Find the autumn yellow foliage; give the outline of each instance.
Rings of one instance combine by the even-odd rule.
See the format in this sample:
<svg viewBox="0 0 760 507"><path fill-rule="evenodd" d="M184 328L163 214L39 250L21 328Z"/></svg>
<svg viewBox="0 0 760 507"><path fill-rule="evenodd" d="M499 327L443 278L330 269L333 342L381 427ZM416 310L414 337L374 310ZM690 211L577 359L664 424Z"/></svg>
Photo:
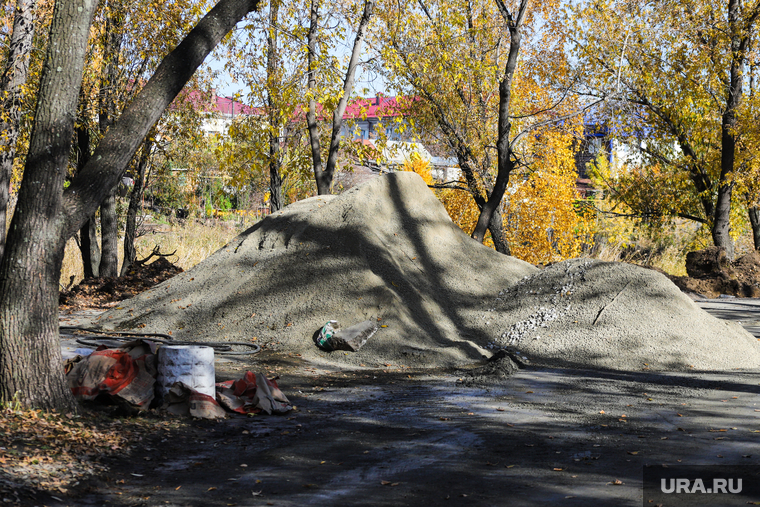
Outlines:
<svg viewBox="0 0 760 507"><path fill-rule="evenodd" d="M535 264L555 262L580 256L583 244L592 234L594 215L589 208L582 205L576 185L577 175L571 134L553 131L535 143L536 156L529 169L521 174L514 174L504 200L504 218L505 230L514 256Z"/></svg>
<svg viewBox="0 0 760 507"><path fill-rule="evenodd" d="M536 153L530 168L513 175L503 202L503 216L506 234L511 246L512 255L535 264L545 264L579 256L583 245L592 235L595 219L592 206L583 206L576 185L577 173L575 165L572 135L562 132L552 132L533 143L531 147ZM438 189L435 193L453 221L467 234L472 234L479 215L479 210L462 180L459 188ZM433 182L430 164L415 153L403 166L403 170L416 172L429 184ZM487 240L486 244L491 246L491 242Z"/></svg>
<svg viewBox="0 0 760 507"><path fill-rule="evenodd" d="M431 169L430 162L421 157L419 153L413 151L408 160L405 161L402 167L403 171L409 171L414 172L421 176L425 183L429 185L433 184L433 179Z"/></svg>
<svg viewBox="0 0 760 507"><path fill-rule="evenodd" d="M464 190L450 189L441 189L436 194L439 199L443 204L453 222L457 224L463 231L469 235L474 229L478 219L480 212L469 192Z"/></svg>

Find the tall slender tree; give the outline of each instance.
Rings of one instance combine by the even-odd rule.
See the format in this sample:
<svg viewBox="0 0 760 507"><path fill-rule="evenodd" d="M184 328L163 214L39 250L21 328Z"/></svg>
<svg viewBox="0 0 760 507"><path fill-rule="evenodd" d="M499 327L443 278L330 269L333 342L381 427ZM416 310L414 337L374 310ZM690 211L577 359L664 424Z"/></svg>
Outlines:
<svg viewBox="0 0 760 507"><path fill-rule="evenodd" d="M282 88L280 62L281 56L278 44L280 0L270 0L269 15L269 25L267 31L266 93L267 101L269 152L269 164L270 184L269 188L270 200L270 212L276 212L283 207L281 167L282 163L280 146L283 127L283 115L279 108L277 97L281 92L280 88Z"/></svg>
<svg viewBox="0 0 760 507"><path fill-rule="evenodd" d="M92 17L96 6L95 0L58 0L55 8L28 155L16 210L9 231L6 252L0 264L0 399L7 401L17 396L23 405L47 408L70 409L74 401L66 385L61 365L57 317L58 284L65 243L82 225L116 184L148 132L208 54L243 17L258 6L258 0L221 0L161 63L151 78L100 142L90 160L64 190L64 183L71 145L77 101Z"/></svg>
<svg viewBox="0 0 760 507"><path fill-rule="evenodd" d="M319 59L317 52L317 39L319 31L319 18L320 0L312 0L310 10L310 21L307 40L308 50L308 71L307 79L309 91L309 105L306 117L309 132L313 169L319 195L330 194L332 182L338 159L343 121L343 116L354 87L355 76L362 50L367 28L371 19L375 4L375 0L365 0L361 16L355 36L353 46L338 102L332 114L331 132L327 160L323 168L321 153L322 149L316 114L317 63Z"/></svg>
<svg viewBox="0 0 760 507"><path fill-rule="evenodd" d="M8 207L10 196L10 187L13 170L13 165L20 128L20 122L22 109L21 104L24 86L26 82L34 34L34 24L33 11L36 0L17 0L15 9L13 26L8 47L7 58L0 79L0 103L2 103L2 114L0 114L0 257L2 257L5 245Z"/></svg>

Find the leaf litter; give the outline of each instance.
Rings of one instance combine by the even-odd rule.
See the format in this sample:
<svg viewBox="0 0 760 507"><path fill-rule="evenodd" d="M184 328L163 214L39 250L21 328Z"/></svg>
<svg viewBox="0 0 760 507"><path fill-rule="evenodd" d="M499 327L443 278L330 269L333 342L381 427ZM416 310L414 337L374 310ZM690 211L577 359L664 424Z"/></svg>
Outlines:
<svg viewBox="0 0 760 507"><path fill-rule="evenodd" d="M21 409L8 403L0 409L0 494L5 505L26 505L39 494L47 494L53 497L66 497L79 484L109 471L104 459L113 455L129 456L147 431L153 432L172 429L183 423L177 420L113 419L102 414L84 411L78 415L31 409Z"/></svg>

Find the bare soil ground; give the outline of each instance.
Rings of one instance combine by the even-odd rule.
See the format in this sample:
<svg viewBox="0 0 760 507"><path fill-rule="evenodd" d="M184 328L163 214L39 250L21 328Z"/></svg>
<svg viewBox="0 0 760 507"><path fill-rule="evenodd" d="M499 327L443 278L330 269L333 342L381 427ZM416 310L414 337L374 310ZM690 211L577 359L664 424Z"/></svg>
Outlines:
<svg viewBox="0 0 760 507"><path fill-rule="evenodd" d="M682 291L698 295L707 298L715 298L725 295L755 298L760 297L760 255L756 250L731 262L726 257L725 251L716 247L711 247L704 250L688 253L686 261L687 277L669 277Z"/></svg>

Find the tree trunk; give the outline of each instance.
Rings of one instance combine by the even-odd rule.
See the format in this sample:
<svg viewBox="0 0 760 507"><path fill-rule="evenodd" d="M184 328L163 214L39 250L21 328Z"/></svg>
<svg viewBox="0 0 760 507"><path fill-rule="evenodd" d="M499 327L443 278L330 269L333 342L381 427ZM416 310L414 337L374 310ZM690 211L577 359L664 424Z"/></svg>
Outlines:
<svg viewBox="0 0 760 507"><path fill-rule="evenodd" d="M6 63L0 81L0 96L5 97L2 101L3 118L0 122L0 258L2 257L5 245L6 236L8 207L10 196L10 185L21 116L21 108L22 88L26 81L33 40L34 30L33 8L35 4L34 0L17 0L12 33Z"/></svg>
<svg viewBox="0 0 760 507"><path fill-rule="evenodd" d="M749 207L749 215L753 236L753 242L755 250L760 250L760 210L757 206Z"/></svg>
<svg viewBox="0 0 760 507"><path fill-rule="evenodd" d="M97 277L99 273L100 256L100 251L97 238L95 217L94 216L86 221L79 232L80 238L79 245L83 268L83 275L85 279ZM76 135L78 151L77 168L77 172L81 171L89 161L90 157L90 138L89 131L86 125L76 128Z"/></svg>
<svg viewBox="0 0 760 507"><path fill-rule="evenodd" d="M83 275L85 279L94 278L99 277L99 270L101 254L98 242L95 219L94 217L87 220L79 231L80 237L79 247L83 263Z"/></svg>
<svg viewBox="0 0 760 507"><path fill-rule="evenodd" d="M118 277L118 219L116 209L116 188L113 188L101 204L100 210L101 230L101 252L99 270L99 277Z"/></svg>
<svg viewBox="0 0 760 507"><path fill-rule="evenodd" d="M718 194L712 231L712 236L715 246L726 248L727 257L733 261L734 255L734 245L730 235L730 222L731 200L734 183L730 179L733 171L736 147L737 111L741 102L743 90L743 69L748 38L740 25L741 5L740 0L728 0L728 20L732 59L730 70L726 84L726 107L722 116L721 137L721 170L718 185Z"/></svg>
<svg viewBox="0 0 760 507"><path fill-rule="evenodd" d="M143 185L147 168L149 163L153 143L151 139L146 139L143 145L142 153L138 162L134 185L130 197L126 221L124 244L124 256L121 271L121 277L125 275L136 259L136 252L134 243L136 239L136 223L137 213L140 207L143 191Z"/></svg>
<svg viewBox="0 0 760 507"><path fill-rule="evenodd" d="M307 35L308 56L307 61L308 69L307 84L309 95L309 108L306 117L309 134L313 170L317 187L318 194L322 195L330 193L330 185L324 186L324 182L325 178L322 166L321 151L321 141L317 123L315 94L317 93L316 84L316 55L317 37L319 17L319 0L312 0L310 10L310 23Z"/></svg>
<svg viewBox="0 0 760 507"><path fill-rule="evenodd" d="M119 56L123 38L122 21L122 15L119 4L109 0L106 6L106 16L103 46L104 54L101 70L101 79L98 100L98 121L100 133L104 136L113 123L116 115L116 88ZM118 277L118 220L116 206L116 187L114 187L101 204L100 209L101 233L101 251L99 273L99 277Z"/></svg>
<svg viewBox="0 0 760 507"><path fill-rule="evenodd" d="M348 100L353 90L354 79L365 35L366 28L373 13L375 0L365 0L362 16L356 34L348 68L345 76L342 96L333 114L331 138L327 161L320 180L318 176L318 188L319 194L330 193L330 188L337 163L340 144L340 136L342 124L342 119L346 109Z"/></svg>
<svg viewBox="0 0 760 507"><path fill-rule="evenodd" d="M273 213L283 208L282 187L282 177L279 170L280 164L279 160L278 147L274 148L274 142L270 139L270 156L275 158L270 160L270 213ZM275 142L277 141L275 137Z"/></svg>
<svg viewBox="0 0 760 507"><path fill-rule="evenodd" d="M733 260L735 254L734 247L734 243L730 235L731 228L730 225L731 200L733 188L733 183L726 182L722 182L718 190L718 196L715 211L715 216L711 233L714 245L725 249L728 260Z"/></svg>
<svg viewBox="0 0 760 507"><path fill-rule="evenodd" d="M63 374L60 344L58 340L58 307L59 279L65 243L68 236L63 234L65 223L61 214L62 194L76 115L78 96L91 21L97 2L93 0L59 0L55 5L50 33L49 48L45 60L23 181L20 188L18 201L9 232L6 253L0 264L0 398L7 402L17 395L23 405L54 409L69 410L76 406Z"/></svg>
<svg viewBox="0 0 760 507"><path fill-rule="evenodd" d="M270 181L270 212L273 213L283 208L282 191L282 179L280 171L281 162L280 143L280 132L282 127L278 112L279 105L276 97L280 90L278 44L277 40L278 30L278 18L279 0L271 0L270 5L270 12L269 27L267 37L267 101L269 121L269 159Z"/></svg>
<svg viewBox="0 0 760 507"><path fill-rule="evenodd" d="M132 101L101 142L87 165L72 180L67 189L63 190L76 110L76 101L81 80L91 20L97 3L93 0L59 0L55 6L26 167L8 237L5 255L0 263L0 400L9 401L17 394L22 405L67 410L76 406L64 379L58 335L58 284L65 243L95 211L104 198L115 185L148 131L179 92L208 54L246 14L257 7L259 0L221 0L161 63L145 87Z"/></svg>
<svg viewBox="0 0 760 507"><path fill-rule="evenodd" d="M495 214L500 207L503 196L508 184L510 175L515 166L515 157L511 147L510 134L512 126L509 115L511 103L511 90L517 66L521 42L521 27L529 0L521 0L516 19L511 15L504 3L498 2L500 11L509 29L510 35L510 47L504 75L499 86L498 132L496 145L498 162L496 181L486 203L482 209L472 236L477 241L482 242L487 228L492 221Z"/></svg>
<svg viewBox="0 0 760 507"><path fill-rule="evenodd" d="M488 190L481 190L474 172L469 162L470 158L465 149L456 150L460 168L465 177L471 195L481 213L479 217L483 216L483 210L486 205L487 201L483 194ZM494 244L495 250L506 255L511 255L511 249L504 230L503 221L501 214L501 206L499 205L494 213L492 213L487 226ZM479 241L483 242L484 238Z"/></svg>
<svg viewBox="0 0 760 507"><path fill-rule="evenodd" d="M488 228L494 245L495 250L506 255L511 255L511 249L508 241L507 241L503 225L502 210L500 205L492 215Z"/></svg>

